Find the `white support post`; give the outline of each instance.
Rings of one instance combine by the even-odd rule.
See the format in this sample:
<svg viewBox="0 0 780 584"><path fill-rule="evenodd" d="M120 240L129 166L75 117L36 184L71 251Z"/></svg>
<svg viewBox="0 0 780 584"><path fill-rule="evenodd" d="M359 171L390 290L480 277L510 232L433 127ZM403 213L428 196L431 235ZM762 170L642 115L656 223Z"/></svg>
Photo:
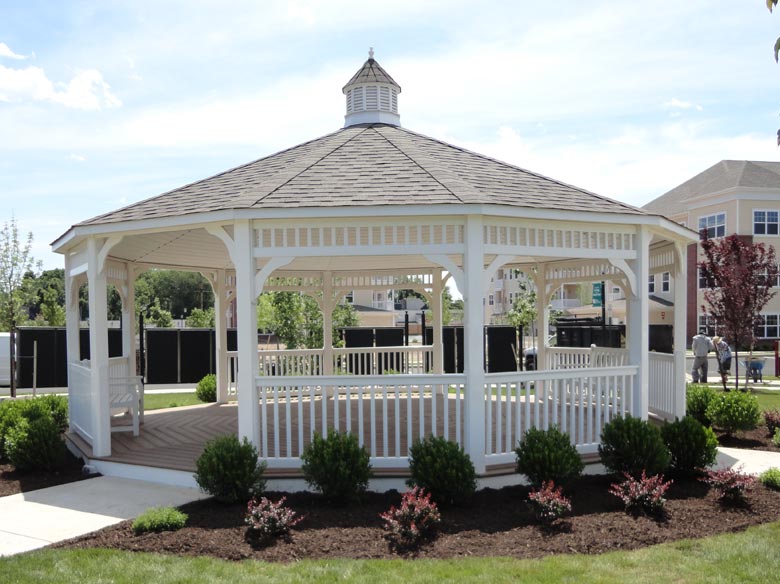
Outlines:
<svg viewBox="0 0 780 584"><path fill-rule="evenodd" d="M636 235L637 257L629 263L636 279L636 287L628 297L627 332L627 343L629 363L639 367L634 386L632 415L644 419L648 418L649 396L649 297L648 292L649 270L649 249L650 235L646 226L638 226Z"/></svg>
<svg viewBox="0 0 780 584"><path fill-rule="evenodd" d="M254 243L253 228L249 220L236 220L234 229L235 239L233 256L236 272L238 375L237 391L238 407L238 430L239 438L247 438L256 448L261 449L259 407L256 383L258 371L257 319L256 312L257 293L255 288L256 264L253 254Z"/></svg>
<svg viewBox="0 0 780 584"><path fill-rule="evenodd" d="M226 274L224 269L217 269L215 275L215 280L212 284L215 302L215 346L217 393L217 403L226 403L229 399L228 393L229 379L229 366L227 354L227 307Z"/></svg>
<svg viewBox="0 0 780 584"><path fill-rule="evenodd" d="M66 339L67 355L66 360L68 364L73 363L78 363L80 360L80 345L79 341L80 327L80 321L78 295L79 288L78 278L71 276L72 263L70 253L65 253L65 300L66 322ZM72 398L68 400L69 410L69 420L76 419L73 413L74 401Z"/></svg>
<svg viewBox="0 0 780 584"><path fill-rule="evenodd" d="M673 413L675 417L681 418L685 416L686 406L686 345L687 341L686 328L687 302L687 245L683 243L676 243L676 268L674 278L674 312L673 335L674 359L674 398Z"/></svg>
<svg viewBox="0 0 780 584"><path fill-rule="evenodd" d="M107 309L107 287L106 272L100 262L101 248L97 239L91 238L87 240L88 264L87 274L88 278L90 312L89 316L91 384L91 395L93 410L93 455L97 457L109 456L111 452L111 439L108 374Z"/></svg>
<svg viewBox="0 0 780 584"><path fill-rule="evenodd" d="M124 297L122 299L122 339L123 355L128 361L128 375L135 376L137 371L136 360L136 344L135 340L136 334L135 305L135 273L133 264L129 262L125 263L126 278L126 285Z"/></svg>
<svg viewBox="0 0 780 584"><path fill-rule="evenodd" d="M323 318L323 354L322 373L328 377L333 374L333 312L335 305L333 294L332 280L332 274L329 270L322 273L322 280L323 284L321 309Z"/></svg>
<svg viewBox="0 0 780 584"><path fill-rule="evenodd" d="M464 259L464 339L465 406L465 451L471 458L477 474L484 474L486 469L485 458L485 431L484 346L484 323L483 294L484 262L483 225L481 216L468 216L466 222L466 241Z"/></svg>
<svg viewBox="0 0 780 584"><path fill-rule="evenodd" d="M549 329L549 313L548 306L550 299L550 293L548 293L546 278L546 264L537 264L534 279L537 296L537 316L536 320L537 336L537 369L542 370L547 368L546 354L547 352L547 336Z"/></svg>
<svg viewBox="0 0 780 584"><path fill-rule="evenodd" d="M443 363L443 336L442 332L443 326L442 294L444 285L441 270L434 270L432 277L432 284L431 305L433 320L432 356L433 354L432 372L435 374L442 374L444 370ZM422 331L423 345L425 340L425 330Z"/></svg>

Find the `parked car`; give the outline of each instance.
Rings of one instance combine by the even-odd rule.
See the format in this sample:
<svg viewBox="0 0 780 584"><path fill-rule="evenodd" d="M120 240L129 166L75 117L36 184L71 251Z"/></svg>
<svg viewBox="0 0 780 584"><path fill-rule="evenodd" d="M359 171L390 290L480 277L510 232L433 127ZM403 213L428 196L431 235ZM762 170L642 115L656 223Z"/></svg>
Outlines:
<svg viewBox="0 0 780 584"><path fill-rule="evenodd" d="M10 386L10 333L6 332L0 332L0 386Z"/></svg>

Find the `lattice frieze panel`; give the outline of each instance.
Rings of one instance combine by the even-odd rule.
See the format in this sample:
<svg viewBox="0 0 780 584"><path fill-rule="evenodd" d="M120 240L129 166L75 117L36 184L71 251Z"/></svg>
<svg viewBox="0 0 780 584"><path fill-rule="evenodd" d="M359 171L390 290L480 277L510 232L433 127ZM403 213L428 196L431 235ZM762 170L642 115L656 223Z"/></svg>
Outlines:
<svg viewBox="0 0 780 584"><path fill-rule="evenodd" d="M545 275L545 280L549 283L570 283L588 281L596 281L604 279L615 279L623 276L623 272L613 265L607 262L603 263L596 263L562 266L548 266Z"/></svg>
<svg viewBox="0 0 780 584"><path fill-rule="evenodd" d="M602 251L636 251L636 238L634 233L622 231L572 229L568 228L521 226L492 224L483 226L483 241L486 246L500 246L534 248L575 249Z"/></svg>
<svg viewBox="0 0 780 584"><path fill-rule="evenodd" d="M266 281L263 287L264 291L277 291L320 290L323 286L323 280L321 276L303 275L290 275L286 274L284 275L270 276Z"/></svg>
<svg viewBox="0 0 780 584"><path fill-rule="evenodd" d="M378 287L392 289L428 289L432 287L433 283L433 275L429 272L424 273L410 274L374 274L352 273L338 273L333 275L333 288L340 290L375 289Z"/></svg>
<svg viewBox="0 0 780 584"><path fill-rule="evenodd" d="M464 229L462 225L442 223L433 224L412 224L394 225L386 224L338 226L310 226L302 227L276 226L258 227L255 231L255 247L265 250L335 248L367 248L379 246L426 246L459 245L464 243Z"/></svg>
<svg viewBox="0 0 780 584"><path fill-rule="evenodd" d="M649 256L650 272L653 273L668 271L673 271L676 263L676 257L675 250L673 245L669 245L658 249L651 249Z"/></svg>
<svg viewBox="0 0 780 584"><path fill-rule="evenodd" d="M107 261L106 264L106 275L107 281L114 283L126 283L128 280L128 275L126 266L123 262Z"/></svg>

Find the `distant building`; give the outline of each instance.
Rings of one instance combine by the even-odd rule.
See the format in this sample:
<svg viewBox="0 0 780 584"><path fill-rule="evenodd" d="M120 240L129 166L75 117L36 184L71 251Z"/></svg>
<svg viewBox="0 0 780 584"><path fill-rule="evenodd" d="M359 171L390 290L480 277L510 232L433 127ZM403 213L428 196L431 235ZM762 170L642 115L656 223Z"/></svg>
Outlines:
<svg viewBox="0 0 780 584"><path fill-rule="evenodd" d="M706 230L710 239L736 234L751 242L762 242L777 248L780 235L780 162L770 162L723 160L644 206L645 210L663 215L694 230ZM710 335L716 332L713 324L703 310L705 282L698 275L697 262L703 258L700 245L692 244L688 247L687 276L687 337L693 336L699 327L706 327ZM770 301L763 311L764 323L755 333L759 340L772 340L780 338L780 294ZM670 277L655 282L651 276L650 285L655 287L655 294L667 293L674 285ZM774 286L780 286L779 280Z"/></svg>

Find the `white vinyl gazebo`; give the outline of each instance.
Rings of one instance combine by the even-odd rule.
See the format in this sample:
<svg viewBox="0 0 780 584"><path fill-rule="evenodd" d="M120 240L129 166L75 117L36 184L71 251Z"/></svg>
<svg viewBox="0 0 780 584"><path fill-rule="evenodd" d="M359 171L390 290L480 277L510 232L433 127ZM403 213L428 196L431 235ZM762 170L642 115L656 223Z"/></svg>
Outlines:
<svg viewBox="0 0 780 584"><path fill-rule="evenodd" d="M617 414L671 418L684 414L685 286L675 286L674 355L648 351L648 276L666 270L685 282L687 246L697 235L665 218L402 128L398 111L399 86L371 56L345 86L346 112L344 129L73 226L52 245L65 259L71 431L88 444L95 459L112 453L112 413L136 387L134 280L144 270L164 268L202 272L212 283L216 301L218 402L237 399L237 433L255 443L270 469L298 470L300 453L314 433L333 428L355 432L369 450L375 469L405 469L408 447L414 439L432 433L460 442L481 474L512 461L517 441L528 427L562 426L583 455L596 451L602 425ZM493 275L502 266L532 274L542 308L563 283L609 280L624 287L627 300L626 349L539 347L539 371L486 373L483 366L483 300ZM428 297L436 326L431 346L355 349L332 348L330 313L348 292L360 289L415 289ZM258 351L255 308L259 293L271 290L296 290L313 296L324 312L324 348L301 351ZM448 278L453 278L464 297L464 373L444 374L442 365L441 294ZM123 356L109 358L107 346L106 285L115 284L123 300ZM78 288L86 283L89 289L91 359L80 361L78 340ZM345 366L359 352L404 355L391 375L379 370L361 371ZM226 347L226 307L235 298L239 349L232 354ZM547 310L539 310L538 330L547 331Z"/></svg>

